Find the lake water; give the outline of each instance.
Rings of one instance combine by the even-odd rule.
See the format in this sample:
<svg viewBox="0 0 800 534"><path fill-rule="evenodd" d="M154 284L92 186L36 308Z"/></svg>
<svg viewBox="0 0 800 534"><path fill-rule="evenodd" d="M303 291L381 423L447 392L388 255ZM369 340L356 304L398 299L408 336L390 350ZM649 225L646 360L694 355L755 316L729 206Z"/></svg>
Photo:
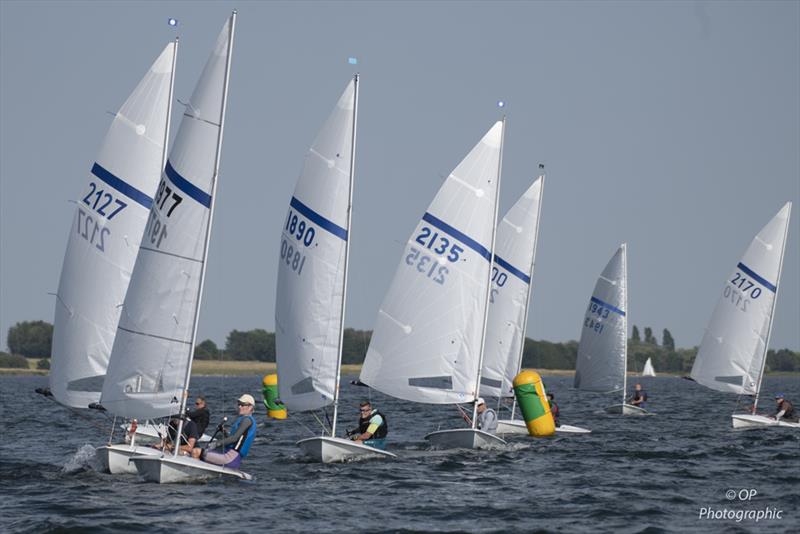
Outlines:
<svg viewBox="0 0 800 534"><path fill-rule="evenodd" d="M571 391L571 377L548 377L544 381L561 406L562 422L592 428L591 435L536 439L519 437L501 451L430 451L422 437L432 430L464 426L455 407L404 403L343 380L340 431L356 425L358 400L369 397L388 416L391 449L400 459L325 465L305 461L293 443L318 431L319 426L309 414L291 414L289 420L266 422L242 467L256 478L251 482L214 482L190 485L158 485L141 482L134 476L114 476L97 472L93 448L107 441L111 422L100 413L78 415L33 392L46 384L46 377L0 377L0 532L268 532L458 531L481 532L797 532L800 521L800 432L786 429L732 432L730 418L736 398L713 392L680 378L640 378L650 397L651 417L614 417L601 414L602 406L618 402L618 398ZM260 399L260 377L194 377L193 392L206 394L212 413L212 430L223 414L234 415L235 399L245 391ZM800 405L800 381L795 377L767 377L764 390L767 396L781 390ZM773 519L735 518L736 511L770 511ZM732 519L700 519L702 508L734 514ZM772 412L774 401L765 397L763 408ZM259 420L266 419L261 405Z"/></svg>

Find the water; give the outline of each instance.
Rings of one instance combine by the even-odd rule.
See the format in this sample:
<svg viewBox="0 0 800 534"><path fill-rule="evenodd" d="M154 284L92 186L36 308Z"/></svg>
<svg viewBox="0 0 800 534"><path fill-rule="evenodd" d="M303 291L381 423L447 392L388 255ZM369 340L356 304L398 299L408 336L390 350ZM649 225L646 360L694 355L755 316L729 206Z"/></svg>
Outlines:
<svg viewBox="0 0 800 534"><path fill-rule="evenodd" d="M140 482L135 476L110 476L96 471L94 447L106 442L110 425L101 413L80 417L33 392L34 388L46 385L46 377L0 377L0 532L74 532L293 531L359 532L364 531L463 531L664 532L669 531L796 532L800 519L797 503L800 499L800 431L780 430L734 432L729 428L734 399L677 378L641 378L650 396L653 417L609 417L599 411L618 399L570 391L571 377L550 377L544 380L559 402L563 422L593 429L590 435L541 439L517 438L503 451L429 451L422 437L430 431L464 425L455 408L401 402L343 380L341 430L356 426L358 400L367 396L386 414L390 425L391 450L400 456L399 460L323 465L305 461L293 443L317 430L318 425L310 416L291 414L286 421L266 423L243 466L257 478L252 482L215 482L191 485L157 485ZM260 393L260 377L248 377L195 377L193 391L205 393L212 409L212 429L225 410L229 416L240 393ZM781 520L699 520L703 506L719 510L782 510ZM794 377L767 377L764 392L783 391L800 405L800 382ZM727 500L726 490L756 489L752 500ZM765 399L763 408L772 410L773 400Z"/></svg>

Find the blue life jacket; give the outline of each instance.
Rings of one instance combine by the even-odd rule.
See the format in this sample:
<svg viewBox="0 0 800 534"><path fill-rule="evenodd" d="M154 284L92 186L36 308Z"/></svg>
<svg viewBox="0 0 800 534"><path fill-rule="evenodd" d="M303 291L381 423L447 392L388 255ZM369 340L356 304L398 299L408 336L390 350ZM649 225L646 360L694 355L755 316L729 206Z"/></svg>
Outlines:
<svg viewBox="0 0 800 534"><path fill-rule="evenodd" d="M246 435L242 436L236 443L226 446L225 450L227 451L232 449L237 451L242 459L247 456L249 449L256 435L257 425L256 419L251 415L247 416L239 416L234 422L231 428L231 434L235 434L243 419L248 418L250 419L251 423Z"/></svg>

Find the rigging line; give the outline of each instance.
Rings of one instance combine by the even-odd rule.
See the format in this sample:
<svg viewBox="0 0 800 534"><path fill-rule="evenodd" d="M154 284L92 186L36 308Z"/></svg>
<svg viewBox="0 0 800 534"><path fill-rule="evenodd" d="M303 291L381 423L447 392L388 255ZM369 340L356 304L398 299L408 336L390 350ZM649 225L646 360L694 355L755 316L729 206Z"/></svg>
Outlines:
<svg viewBox="0 0 800 534"><path fill-rule="evenodd" d="M323 432L327 432L328 430L320 419L315 412L311 412L313 416L317 421L319 423L323 430Z"/></svg>
<svg viewBox="0 0 800 534"><path fill-rule="evenodd" d="M306 430L312 435L316 436L315 432L306 425L301 421L300 422L300 417L297 416L289 418L294 421L301 426Z"/></svg>

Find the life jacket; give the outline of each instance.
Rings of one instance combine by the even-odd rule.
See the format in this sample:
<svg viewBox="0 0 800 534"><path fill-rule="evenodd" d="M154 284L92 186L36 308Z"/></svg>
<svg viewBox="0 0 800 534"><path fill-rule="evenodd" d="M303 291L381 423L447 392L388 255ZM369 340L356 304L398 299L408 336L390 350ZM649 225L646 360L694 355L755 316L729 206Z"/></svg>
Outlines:
<svg viewBox="0 0 800 534"><path fill-rule="evenodd" d="M230 433L235 434L240 424L245 418L250 419L251 424L246 434L241 437L235 444L228 445L225 450L236 450L242 459L247 456L249 449L256 435L257 425L256 419L251 415L247 416L239 416L232 425Z"/></svg>
<svg viewBox="0 0 800 534"><path fill-rule="evenodd" d="M382 423L375 431L370 439L384 439L388 433L388 423L385 416L377 410L373 410L367 417L360 417L359 422L359 434L365 433L370 425L370 421L374 416L379 415L382 419Z"/></svg>

